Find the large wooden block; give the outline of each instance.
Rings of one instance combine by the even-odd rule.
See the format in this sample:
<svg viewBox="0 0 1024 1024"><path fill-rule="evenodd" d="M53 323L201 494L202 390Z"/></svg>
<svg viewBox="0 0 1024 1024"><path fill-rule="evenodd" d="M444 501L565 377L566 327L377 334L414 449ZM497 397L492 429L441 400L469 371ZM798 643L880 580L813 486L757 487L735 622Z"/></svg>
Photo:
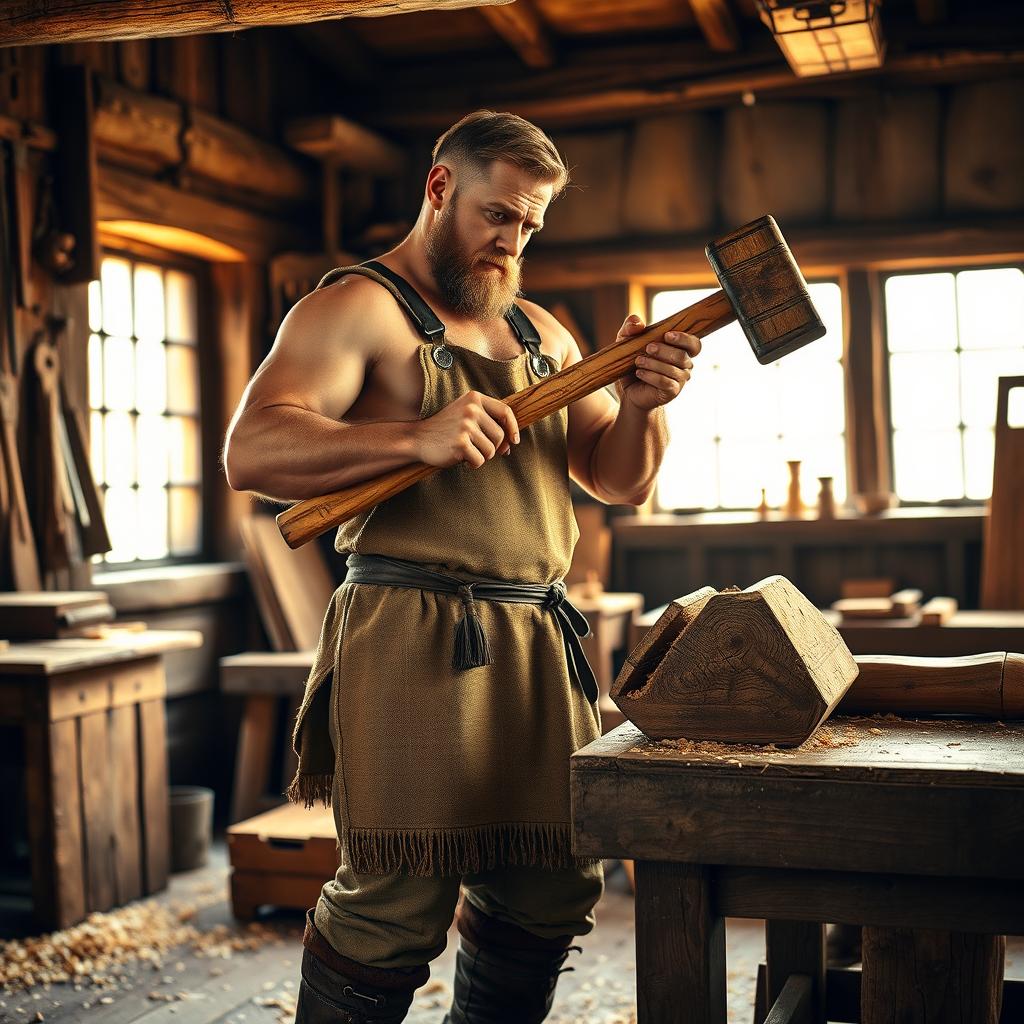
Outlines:
<svg viewBox="0 0 1024 1024"><path fill-rule="evenodd" d="M836 629L787 579L774 575L743 591L706 588L673 602L643 642L633 651L613 687L611 696L626 717L652 739L673 738L797 746L809 737L832 710L857 676L857 664Z"/></svg>

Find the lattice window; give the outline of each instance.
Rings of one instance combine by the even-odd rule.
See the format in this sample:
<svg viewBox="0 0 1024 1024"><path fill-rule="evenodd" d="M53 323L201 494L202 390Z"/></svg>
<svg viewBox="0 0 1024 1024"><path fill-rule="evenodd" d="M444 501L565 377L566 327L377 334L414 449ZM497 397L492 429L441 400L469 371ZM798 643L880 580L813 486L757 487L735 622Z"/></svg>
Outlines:
<svg viewBox="0 0 1024 1024"><path fill-rule="evenodd" d="M194 273L122 255L104 255L100 280L90 283L88 363L91 416L91 464L103 492L105 517L113 548L104 558L108 563L184 559L199 555L202 545L202 477L198 335L198 282Z"/></svg>

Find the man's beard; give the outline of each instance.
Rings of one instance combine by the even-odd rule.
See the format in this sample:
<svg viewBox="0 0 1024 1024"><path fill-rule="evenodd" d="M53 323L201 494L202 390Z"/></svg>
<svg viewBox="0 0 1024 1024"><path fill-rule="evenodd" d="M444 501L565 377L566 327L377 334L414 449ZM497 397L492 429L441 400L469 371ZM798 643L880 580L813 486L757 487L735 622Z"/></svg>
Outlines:
<svg viewBox="0 0 1024 1024"><path fill-rule="evenodd" d="M454 194L451 203L441 214L426 240L425 247L428 260L439 291L447 304L458 312L482 320L490 320L506 315L520 293L521 281L521 264L515 259L497 252L484 256L467 254L464 250L457 232L454 213L455 199ZM487 263L501 267L501 272L485 268Z"/></svg>

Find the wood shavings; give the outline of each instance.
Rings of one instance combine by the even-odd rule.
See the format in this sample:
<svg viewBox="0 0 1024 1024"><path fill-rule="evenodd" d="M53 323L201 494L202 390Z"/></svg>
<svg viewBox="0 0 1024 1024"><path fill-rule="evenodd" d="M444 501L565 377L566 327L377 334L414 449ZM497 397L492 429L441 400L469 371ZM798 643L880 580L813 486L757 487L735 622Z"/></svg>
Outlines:
<svg viewBox="0 0 1024 1024"><path fill-rule="evenodd" d="M42 936L0 943L0 987L9 992L37 985L74 982L112 991L118 987L118 975L114 968L132 961L150 962L155 971L161 969L164 955L179 947L186 946L198 956L225 960L237 952L258 949L281 938L277 932L255 922L236 930L222 924L202 931L192 923L196 908L193 904L177 907L163 905L153 900L144 900L104 913L94 913L78 925ZM174 967L181 973L186 965L179 960ZM163 983L173 983L173 976L167 975Z"/></svg>

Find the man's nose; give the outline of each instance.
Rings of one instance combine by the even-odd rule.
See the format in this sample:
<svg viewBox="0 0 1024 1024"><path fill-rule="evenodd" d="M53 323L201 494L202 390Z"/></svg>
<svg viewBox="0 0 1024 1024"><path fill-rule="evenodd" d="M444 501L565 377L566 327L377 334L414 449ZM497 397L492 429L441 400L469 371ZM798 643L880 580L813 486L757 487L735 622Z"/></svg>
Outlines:
<svg viewBox="0 0 1024 1024"><path fill-rule="evenodd" d="M525 236L521 225L513 224L506 227L499 233L496 244L499 251L514 258L518 259L525 243Z"/></svg>

